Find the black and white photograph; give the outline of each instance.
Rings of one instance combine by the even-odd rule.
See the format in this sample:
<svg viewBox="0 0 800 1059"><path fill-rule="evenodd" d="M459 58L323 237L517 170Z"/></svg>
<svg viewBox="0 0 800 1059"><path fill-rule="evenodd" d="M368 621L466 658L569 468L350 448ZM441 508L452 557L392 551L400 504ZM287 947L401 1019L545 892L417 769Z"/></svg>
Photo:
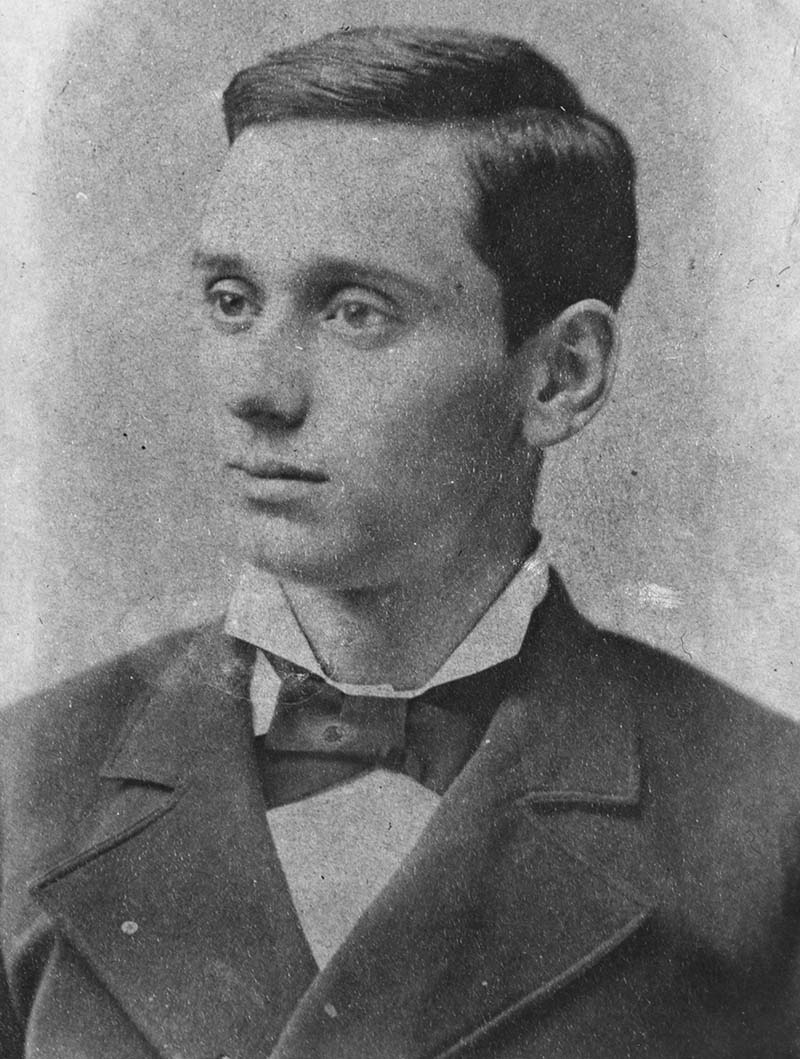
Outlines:
<svg viewBox="0 0 800 1059"><path fill-rule="evenodd" d="M800 426L800 7L784 0L696 0L571 2L160 0L7 1L0 13L4 217L0 557L0 1059L800 1059Z"/></svg>

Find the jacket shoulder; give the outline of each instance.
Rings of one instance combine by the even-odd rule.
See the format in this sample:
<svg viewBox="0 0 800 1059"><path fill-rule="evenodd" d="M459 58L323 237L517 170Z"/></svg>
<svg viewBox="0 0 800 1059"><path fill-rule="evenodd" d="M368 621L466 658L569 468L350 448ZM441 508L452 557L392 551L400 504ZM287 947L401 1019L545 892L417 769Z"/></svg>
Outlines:
<svg viewBox="0 0 800 1059"><path fill-rule="evenodd" d="M215 633L218 622L211 625L171 633L131 652L102 663L47 689L29 696L0 711L0 778L6 811L24 807L32 813L46 805L57 806L60 798L71 804L90 798L93 779L116 741L133 707L142 695L159 684L165 672L199 640Z"/></svg>
<svg viewBox="0 0 800 1059"><path fill-rule="evenodd" d="M770 879L800 916L800 724L793 718L766 707L705 672L666 653L620 635L595 629L590 638L605 680L613 683L632 709L638 733L642 807L666 863L676 872L675 848L681 848L680 861L688 876L716 881L722 888L726 877L732 893L745 877L752 881L752 908L771 899L766 880Z"/></svg>
<svg viewBox="0 0 800 1059"><path fill-rule="evenodd" d="M105 721L112 722L115 714L124 713L126 706L150 686L158 682L162 673L209 625L172 632L124 654L106 660L60 682L25 697L0 710L0 735L6 740L26 740L41 735L41 728L56 729L63 735L63 729L72 728L83 716L101 713Z"/></svg>
<svg viewBox="0 0 800 1059"><path fill-rule="evenodd" d="M789 755L800 753L800 702L797 719L769 708L692 663L624 634L597 626L578 611L558 574L551 570L551 590L543 608L543 622L555 628L559 643L567 639L578 650L577 669L586 694L601 693L623 703L637 718L645 735L677 733L700 735L714 733L714 745L724 750L729 735L734 734L732 742L743 747L742 736L746 734L748 746L783 746Z"/></svg>
<svg viewBox="0 0 800 1059"><path fill-rule="evenodd" d="M705 671L670 654L623 635L594 627L587 622L589 650L595 653L606 682L616 682L637 713L645 752L649 744L665 761L677 757L706 771L729 769L731 780L757 772L763 780L783 776L786 790L798 795L800 762L800 724L797 719L766 706Z"/></svg>
<svg viewBox="0 0 800 1059"><path fill-rule="evenodd" d="M623 635L595 628L596 650L604 655L610 679L616 679L628 686L629 693L642 703L642 720L646 729L659 729L688 737L693 735L702 742L704 736L711 738L719 751L738 749L751 751L784 748L790 754L800 754L800 724L795 718L772 709L703 670L672 655Z"/></svg>

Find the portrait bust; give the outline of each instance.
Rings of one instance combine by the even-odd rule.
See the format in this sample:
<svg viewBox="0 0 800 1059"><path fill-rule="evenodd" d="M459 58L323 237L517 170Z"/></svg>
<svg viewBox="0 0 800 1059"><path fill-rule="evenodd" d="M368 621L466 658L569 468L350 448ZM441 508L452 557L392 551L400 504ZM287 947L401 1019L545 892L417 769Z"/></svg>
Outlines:
<svg viewBox="0 0 800 1059"><path fill-rule="evenodd" d="M637 263L636 166L627 138L538 47L506 34L411 25L349 26L265 53L232 77L222 101L230 148L206 190L204 210L189 246L197 323L187 324L195 365L188 389L214 442L244 567L222 616L156 637L8 708L3 719L2 1030L9 1055L357 1057L619 1055L795 1056L800 1053L800 730L687 661L586 620L572 600L539 525L538 487L552 448L583 431L607 402L618 364L619 313Z"/></svg>

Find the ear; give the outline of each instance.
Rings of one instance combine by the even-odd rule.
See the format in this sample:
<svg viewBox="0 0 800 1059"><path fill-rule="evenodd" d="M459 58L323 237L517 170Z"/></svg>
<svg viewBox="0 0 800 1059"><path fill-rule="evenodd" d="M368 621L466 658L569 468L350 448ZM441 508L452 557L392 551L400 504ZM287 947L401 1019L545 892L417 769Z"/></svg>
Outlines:
<svg viewBox="0 0 800 1059"><path fill-rule="evenodd" d="M615 315L611 308L600 300L588 299L568 307L556 319L525 342L515 355L524 359L523 430L526 441L532 447L541 448L555 444L579 432L602 407L608 395L616 368L618 337Z"/></svg>

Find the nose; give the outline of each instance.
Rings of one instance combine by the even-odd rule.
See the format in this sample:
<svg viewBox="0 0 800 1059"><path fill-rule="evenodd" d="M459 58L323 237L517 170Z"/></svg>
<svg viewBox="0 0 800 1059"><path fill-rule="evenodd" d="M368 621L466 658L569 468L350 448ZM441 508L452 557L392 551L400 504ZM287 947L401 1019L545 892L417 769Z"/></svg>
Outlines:
<svg viewBox="0 0 800 1059"><path fill-rule="evenodd" d="M225 404L227 411L235 418L257 430L269 431L298 429L306 419L310 405L310 392L308 368L302 336L285 320L274 314L268 319L265 313L246 334L239 336L241 340L229 362L229 374Z"/></svg>
<svg viewBox="0 0 800 1059"><path fill-rule="evenodd" d="M278 394L275 387L269 387L257 393L244 394L226 402L226 408L235 418L259 430L295 429L303 424L307 413L307 402L299 400L285 392Z"/></svg>

